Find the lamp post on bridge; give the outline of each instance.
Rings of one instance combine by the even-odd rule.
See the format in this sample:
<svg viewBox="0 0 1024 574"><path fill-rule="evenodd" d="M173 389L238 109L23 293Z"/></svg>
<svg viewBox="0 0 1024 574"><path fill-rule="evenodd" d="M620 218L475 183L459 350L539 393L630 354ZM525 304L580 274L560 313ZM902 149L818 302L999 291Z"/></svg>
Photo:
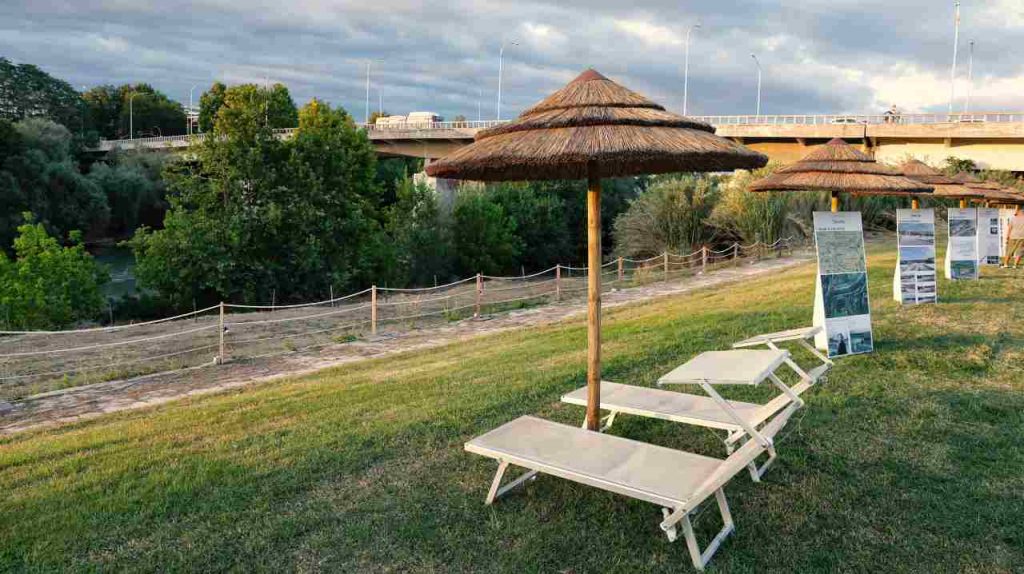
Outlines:
<svg viewBox="0 0 1024 574"><path fill-rule="evenodd" d="M187 131L188 135L192 135L192 122L193 124L192 114L194 109L193 104L193 98L194 90L199 85L193 84L189 91L189 107L187 117Z"/></svg>
<svg viewBox="0 0 1024 574"><path fill-rule="evenodd" d="M697 23L688 27L685 40L684 76L684 83L683 106L682 115L687 116L688 92L688 77L689 63L690 41L692 31L696 28L701 28L701 24Z"/></svg>
<svg viewBox="0 0 1024 574"><path fill-rule="evenodd" d="M503 63L503 55L506 42L503 40L499 52L499 62L498 79L497 94L496 115L496 119L500 121L501 117L501 93L502 85ZM508 41L510 45L518 46L518 44L514 41Z"/></svg>
<svg viewBox="0 0 1024 574"><path fill-rule="evenodd" d="M757 68L757 83L756 106L756 116L759 117L761 110L761 98L762 76L762 68L756 55L752 53L751 56L754 61Z"/></svg>
<svg viewBox="0 0 1024 574"><path fill-rule="evenodd" d="M134 98L139 94L133 91L129 97L130 117L130 123L129 127L130 135L129 139L134 141L133 116L133 102Z"/></svg>
<svg viewBox="0 0 1024 574"><path fill-rule="evenodd" d="M969 54L968 77L968 82L965 100L964 109L965 114L969 112L972 87L973 87L973 61L975 41L971 40L969 43Z"/></svg>
<svg viewBox="0 0 1024 574"><path fill-rule="evenodd" d="M954 17L954 31L953 54L950 76L950 95L948 107L949 118L951 122L955 97L955 84L957 61L960 20L960 1L954 3L955 16Z"/></svg>

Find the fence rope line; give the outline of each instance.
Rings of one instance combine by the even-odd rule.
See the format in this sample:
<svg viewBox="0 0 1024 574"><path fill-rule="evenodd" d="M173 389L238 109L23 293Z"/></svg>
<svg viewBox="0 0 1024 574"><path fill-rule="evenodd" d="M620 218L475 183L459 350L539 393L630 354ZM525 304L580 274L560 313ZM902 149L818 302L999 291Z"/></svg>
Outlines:
<svg viewBox="0 0 1024 574"><path fill-rule="evenodd" d="M538 272L516 276L495 276L479 274L438 286L418 288L371 287L361 291L316 302L282 305L255 305L225 303L161 319L132 324L59 331L0 331L0 343L5 353L0 355L0 384L0 399L31 395L10 393L38 392L67 386L67 376L75 377L73 385L128 377L135 379L171 372L183 372L231 360L245 360L297 352L342 342L331 333L376 334L378 326L409 324L444 316L451 320L510 310L507 306L534 301L541 305L560 300L575 300L586 291L590 268L558 265ZM745 246L737 242L717 251L705 246L690 253L665 252L646 259L614 257L599 266L603 292L671 280L742 260L755 260L768 256L771 249L793 248L792 238L785 237L768 244L759 240ZM44 342L34 336L84 334L77 347L60 348L60 338ZM175 322L150 335L126 330ZM215 361L203 359L200 352L214 350ZM94 351L121 347L126 349L115 353ZM102 338L89 340L89 334Z"/></svg>

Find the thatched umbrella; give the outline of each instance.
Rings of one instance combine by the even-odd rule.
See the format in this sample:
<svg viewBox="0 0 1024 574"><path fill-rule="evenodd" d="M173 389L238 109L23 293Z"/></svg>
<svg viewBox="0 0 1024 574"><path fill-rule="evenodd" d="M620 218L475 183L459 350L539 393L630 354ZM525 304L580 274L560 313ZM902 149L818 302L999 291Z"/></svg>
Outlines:
<svg viewBox="0 0 1024 574"><path fill-rule="evenodd" d="M426 170L431 177L485 181L587 179L588 245L588 390L587 427L595 431L599 425L601 366L600 360L601 246L600 200L601 178L688 171L726 171L761 167L767 163L767 157L714 134L712 126L672 113L650 100L617 84L592 69L584 72L564 87L524 112L516 120L478 133L473 143L429 165Z"/></svg>
<svg viewBox="0 0 1024 574"><path fill-rule="evenodd" d="M916 159L910 159L902 164L899 168L906 177L931 186L935 189L932 196L950 199L957 199L962 202L973 199L985 199L986 195L983 190L972 188L946 175L942 172Z"/></svg>
<svg viewBox="0 0 1024 574"><path fill-rule="evenodd" d="M1015 205L1019 205L1024 202L1024 198L1019 191L1005 187L995 182L981 180L972 174L961 171L951 178L951 179L980 194L980 197L970 198L982 200L988 202L1005 203ZM965 199L962 199L960 207L963 208L967 207Z"/></svg>
<svg viewBox="0 0 1024 574"><path fill-rule="evenodd" d="M847 193L855 195L880 195L884 196L925 194L932 192L932 186L906 178L896 169L877 163L874 159L853 147L840 138L836 138L814 150L802 159L779 169L773 174L753 183L748 189L755 192L782 191L812 191L829 190L832 197L831 207L833 212L839 211L839 193Z"/></svg>

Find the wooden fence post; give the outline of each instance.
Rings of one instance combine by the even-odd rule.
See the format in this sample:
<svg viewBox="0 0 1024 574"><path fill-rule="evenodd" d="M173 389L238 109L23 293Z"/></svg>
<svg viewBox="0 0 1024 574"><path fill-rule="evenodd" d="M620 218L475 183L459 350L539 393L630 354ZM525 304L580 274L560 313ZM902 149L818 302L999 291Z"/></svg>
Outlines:
<svg viewBox="0 0 1024 574"><path fill-rule="evenodd" d="M475 312L474 317L479 317L481 312L481 302L483 290L482 276L479 272L476 277L476 293Z"/></svg>
<svg viewBox="0 0 1024 574"><path fill-rule="evenodd" d="M560 302L561 298L561 268L560 264L556 264L555 282L556 292L556 301Z"/></svg>
<svg viewBox="0 0 1024 574"><path fill-rule="evenodd" d="M618 280L621 282L624 278L624 262L623 257L620 256L618 259L618 268L617 266L618 274Z"/></svg>
<svg viewBox="0 0 1024 574"><path fill-rule="evenodd" d="M708 261L708 249L706 245L702 245L701 252L702 259L701 260L701 266L702 272L705 272L707 267Z"/></svg>
<svg viewBox="0 0 1024 574"><path fill-rule="evenodd" d="M219 304L219 347L218 364L224 364L226 359L225 346L225 309L223 301Z"/></svg>
<svg viewBox="0 0 1024 574"><path fill-rule="evenodd" d="M377 335L378 313L378 294L376 285L371 285L371 335Z"/></svg>
<svg viewBox="0 0 1024 574"><path fill-rule="evenodd" d="M733 256L734 262L738 262L739 254L739 243L735 241L733 248Z"/></svg>
<svg viewBox="0 0 1024 574"><path fill-rule="evenodd" d="M669 272L669 255L667 249L663 254L664 281L667 281Z"/></svg>

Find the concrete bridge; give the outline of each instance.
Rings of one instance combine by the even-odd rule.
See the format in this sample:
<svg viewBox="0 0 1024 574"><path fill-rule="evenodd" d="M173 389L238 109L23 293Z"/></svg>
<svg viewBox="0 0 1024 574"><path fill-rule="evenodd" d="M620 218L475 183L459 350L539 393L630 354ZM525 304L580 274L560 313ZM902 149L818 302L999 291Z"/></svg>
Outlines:
<svg viewBox="0 0 1024 574"><path fill-rule="evenodd" d="M881 161L899 163L908 155L936 165L949 156L974 160L980 167L1024 172L1024 113L1012 113L861 115L770 115L748 116L702 116L694 118L715 126L718 134L735 140L764 153L775 160L787 163L797 160L815 147L837 136L858 144ZM368 126L368 136L381 156L405 156L425 158L429 161L441 157L470 142L477 131L501 123L497 121L471 122L467 121L391 126ZM188 146L191 138L206 137L202 134L191 136L173 136L128 140L102 141L95 151L106 152L116 149L154 149L181 150ZM277 130L281 137L291 137L295 129Z"/></svg>

